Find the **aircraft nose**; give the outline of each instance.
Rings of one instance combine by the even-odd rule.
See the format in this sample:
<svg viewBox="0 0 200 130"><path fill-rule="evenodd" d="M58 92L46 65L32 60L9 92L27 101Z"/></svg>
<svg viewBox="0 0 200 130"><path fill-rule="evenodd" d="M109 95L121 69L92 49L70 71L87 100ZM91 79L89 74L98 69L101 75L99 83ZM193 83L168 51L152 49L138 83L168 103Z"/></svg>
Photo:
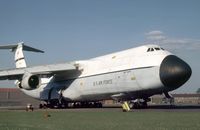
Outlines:
<svg viewBox="0 0 200 130"><path fill-rule="evenodd" d="M172 55L168 55L170 56L165 57L161 64L160 69L160 77L161 81L165 87L166 87L171 90L173 90L179 87L185 83L190 77L192 73L192 71L189 65L185 62L176 56Z"/></svg>

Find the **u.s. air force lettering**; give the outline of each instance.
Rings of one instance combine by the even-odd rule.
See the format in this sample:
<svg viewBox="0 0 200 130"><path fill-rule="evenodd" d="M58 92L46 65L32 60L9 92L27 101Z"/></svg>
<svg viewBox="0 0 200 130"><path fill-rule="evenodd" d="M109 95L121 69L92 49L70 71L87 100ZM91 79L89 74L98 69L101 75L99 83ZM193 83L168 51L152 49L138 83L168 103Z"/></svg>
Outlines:
<svg viewBox="0 0 200 130"><path fill-rule="evenodd" d="M105 80L97 81L93 82L93 86L97 86L104 85L112 84L112 79L108 79L110 80Z"/></svg>

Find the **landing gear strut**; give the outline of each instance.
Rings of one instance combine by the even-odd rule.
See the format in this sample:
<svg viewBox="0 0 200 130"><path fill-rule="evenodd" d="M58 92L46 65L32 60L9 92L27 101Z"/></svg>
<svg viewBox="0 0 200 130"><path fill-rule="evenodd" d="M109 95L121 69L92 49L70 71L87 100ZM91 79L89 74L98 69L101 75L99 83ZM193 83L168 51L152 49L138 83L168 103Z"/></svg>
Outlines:
<svg viewBox="0 0 200 130"><path fill-rule="evenodd" d="M165 97L170 101L168 101L170 104L170 106L174 106L174 97L170 94L167 92L164 93Z"/></svg>

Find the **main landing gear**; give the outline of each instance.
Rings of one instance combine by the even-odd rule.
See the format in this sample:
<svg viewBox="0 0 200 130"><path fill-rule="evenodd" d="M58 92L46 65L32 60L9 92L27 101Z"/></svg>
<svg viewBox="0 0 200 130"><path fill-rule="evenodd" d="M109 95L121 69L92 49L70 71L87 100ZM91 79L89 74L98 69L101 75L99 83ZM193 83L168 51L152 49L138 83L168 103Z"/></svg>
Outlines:
<svg viewBox="0 0 200 130"><path fill-rule="evenodd" d="M149 98L146 99L136 99L132 101L131 101L130 105L131 103L131 108L136 109L143 109L148 107L147 101L148 102L152 100Z"/></svg>
<svg viewBox="0 0 200 130"><path fill-rule="evenodd" d="M54 109L58 109L73 108L102 108L102 106L103 106L101 102L73 102L71 103L63 101L59 102L58 100L53 100L43 103L42 102L39 106L40 109L45 108L43 109L49 108Z"/></svg>
<svg viewBox="0 0 200 130"><path fill-rule="evenodd" d="M63 109L68 108L68 103L64 101L60 101L56 99L52 100L46 102L42 102L39 106L40 109L44 109L49 108L54 109L52 108L57 109Z"/></svg>
<svg viewBox="0 0 200 130"><path fill-rule="evenodd" d="M74 108L102 108L102 106L103 106L101 102L73 102L75 103L71 103L71 106Z"/></svg>
<svg viewBox="0 0 200 130"><path fill-rule="evenodd" d="M146 99L136 99L132 101L129 102L125 101L122 102L122 108L123 112L127 112L130 111L130 108L135 109L143 109L148 107L147 101L148 102L152 100L149 98Z"/></svg>

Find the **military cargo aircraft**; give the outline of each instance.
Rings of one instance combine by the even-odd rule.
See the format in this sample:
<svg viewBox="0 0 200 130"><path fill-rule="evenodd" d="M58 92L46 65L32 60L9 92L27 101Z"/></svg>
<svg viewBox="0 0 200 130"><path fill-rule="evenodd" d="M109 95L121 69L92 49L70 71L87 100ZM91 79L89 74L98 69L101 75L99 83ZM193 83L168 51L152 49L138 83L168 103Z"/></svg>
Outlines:
<svg viewBox="0 0 200 130"><path fill-rule="evenodd" d="M104 100L111 99L121 102L124 109L129 110L129 103L133 103L135 108L140 107L146 107L151 96L157 94L165 94L167 98L173 98L168 92L176 89L183 85L191 76L192 70L188 64L178 57L157 45L145 45L130 49L106 55L86 60L79 60L70 62L37 66L27 66L23 52L24 51L28 51L44 53L44 51L25 45L23 42L15 45L0 46L0 49L11 49L11 51L15 53L15 61L16 69L0 70L0 80L16 80L15 85L26 94L32 97L40 100L46 102L48 107L67 107L69 103L73 103L74 105L85 106L93 105L100 108L102 105L100 101Z"/></svg>

